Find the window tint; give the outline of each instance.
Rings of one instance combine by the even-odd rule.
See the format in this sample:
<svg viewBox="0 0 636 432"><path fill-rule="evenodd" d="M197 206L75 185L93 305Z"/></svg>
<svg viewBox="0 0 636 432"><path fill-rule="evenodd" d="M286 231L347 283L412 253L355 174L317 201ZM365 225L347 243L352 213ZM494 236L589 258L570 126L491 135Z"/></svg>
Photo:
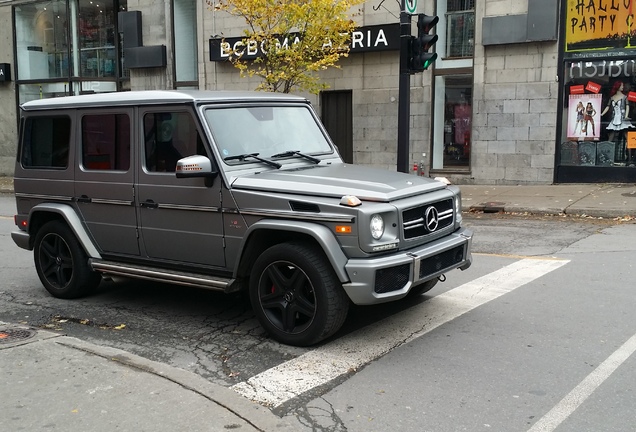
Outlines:
<svg viewBox="0 0 636 432"><path fill-rule="evenodd" d="M144 129L146 169L151 172L174 172L178 159L193 155L206 155L201 138L197 130L192 116L186 112L159 112L155 113L147 113L144 117Z"/></svg>
<svg viewBox="0 0 636 432"><path fill-rule="evenodd" d="M91 170L128 170L130 165L130 120L127 114L100 114L82 116L82 164L84 168Z"/></svg>
<svg viewBox="0 0 636 432"><path fill-rule="evenodd" d="M22 165L26 168L66 168L68 164L70 134L71 122L70 118L65 116L51 116L49 117L33 117L27 118L25 124L22 153Z"/></svg>

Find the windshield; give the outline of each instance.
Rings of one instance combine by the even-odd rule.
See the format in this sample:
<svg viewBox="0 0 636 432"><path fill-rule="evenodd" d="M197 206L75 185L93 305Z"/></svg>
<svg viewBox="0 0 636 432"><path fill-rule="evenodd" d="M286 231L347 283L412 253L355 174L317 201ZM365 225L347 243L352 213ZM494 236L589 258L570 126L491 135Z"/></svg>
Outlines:
<svg viewBox="0 0 636 432"><path fill-rule="evenodd" d="M243 107L223 107L206 109L205 116L221 155L223 159L234 156L257 153L263 158L269 158L274 155L293 150L312 154L329 153L333 151L327 140L309 109L303 106L270 106L262 107L247 106Z"/></svg>

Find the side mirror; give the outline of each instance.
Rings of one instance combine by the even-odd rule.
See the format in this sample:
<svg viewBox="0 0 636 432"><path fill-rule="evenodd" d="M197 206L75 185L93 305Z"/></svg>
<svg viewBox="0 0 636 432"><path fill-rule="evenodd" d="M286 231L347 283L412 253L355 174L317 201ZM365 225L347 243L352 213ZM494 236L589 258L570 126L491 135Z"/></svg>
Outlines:
<svg viewBox="0 0 636 432"><path fill-rule="evenodd" d="M214 170L211 162L208 157L200 155L194 155L177 160L175 172L177 178L186 178L203 177L213 179L218 175L218 171Z"/></svg>

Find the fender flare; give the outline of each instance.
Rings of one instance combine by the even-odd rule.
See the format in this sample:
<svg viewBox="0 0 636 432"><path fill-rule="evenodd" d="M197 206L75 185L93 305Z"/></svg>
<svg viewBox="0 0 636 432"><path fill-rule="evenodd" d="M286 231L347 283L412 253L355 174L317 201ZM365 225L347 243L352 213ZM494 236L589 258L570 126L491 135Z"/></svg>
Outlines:
<svg viewBox="0 0 636 432"><path fill-rule="evenodd" d="M84 227L82 222L74 208L66 204L54 203L43 203L37 205L32 208L29 214L27 226L31 226L31 221L34 215L38 213L54 213L60 215L66 222L73 232L77 239L89 258L101 259L101 256L95 245Z"/></svg>
<svg viewBox="0 0 636 432"><path fill-rule="evenodd" d="M240 246L238 256L242 257L247 243L253 233L259 230L268 230L294 232L303 233L313 238L319 245L325 254L340 281L344 283L351 281L346 271L345 266L348 260L334 234L326 227L322 225L313 223L300 221L278 220L260 220L249 227L244 236Z"/></svg>

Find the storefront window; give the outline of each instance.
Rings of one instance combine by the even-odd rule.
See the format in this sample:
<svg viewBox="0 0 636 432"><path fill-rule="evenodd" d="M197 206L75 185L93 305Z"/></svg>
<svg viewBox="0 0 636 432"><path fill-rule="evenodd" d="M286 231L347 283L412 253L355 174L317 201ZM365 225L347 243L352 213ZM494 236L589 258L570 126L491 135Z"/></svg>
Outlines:
<svg viewBox="0 0 636 432"><path fill-rule="evenodd" d="M79 0L78 26L80 53L80 75L85 78L96 77L116 77L116 60L115 29L116 11L112 2L104 2L89 0Z"/></svg>
<svg viewBox="0 0 636 432"><path fill-rule="evenodd" d="M55 0L21 4L14 6L17 68L18 98L21 104L30 100L85 93L110 92L117 91L119 82L124 76L117 72L118 55L121 63L121 50L117 49L116 31L117 12L127 10L127 0L110 0L102 2L93 0Z"/></svg>
<svg viewBox="0 0 636 432"><path fill-rule="evenodd" d="M174 40L175 72L177 87L192 85L198 81L198 62L197 49L196 2L193 0L173 0L173 10L174 18L173 22Z"/></svg>
<svg viewBox="0 0 636 432"><path fill-rule="evenodd" d="M562 135L560 153L560 166L589 166L620 167L636 165L636 123L630 119L635 115L636 89L636 60L632 59L619 60L573 61L565 64L566 81L564 98Z"/></svg>
<svg viewBox="0 0 636 432"><path fill-rule="evenodd" d="M472 121L472 75L443 75L435 77L435 111L436 115L434 120L433 159L432 169L468 168L470 159Z"/></svg>
<svg viewBox="0 0 636 432"><path fill-rule="evenodd" d="M15 6L15 26L17 65L17 76L18 80L46 79L67 77L69 73L69 62L68 19L66 1L51 1L43 3L32 3Z"/></svg>
<svg viewBox="0 0 636 432"><path fill-rule="evenodd" d="M29 84L20 84L18 87L18 92L19 104L38 99L44 99L69 95L69 82L57 82L55 83Z"/></svg>

